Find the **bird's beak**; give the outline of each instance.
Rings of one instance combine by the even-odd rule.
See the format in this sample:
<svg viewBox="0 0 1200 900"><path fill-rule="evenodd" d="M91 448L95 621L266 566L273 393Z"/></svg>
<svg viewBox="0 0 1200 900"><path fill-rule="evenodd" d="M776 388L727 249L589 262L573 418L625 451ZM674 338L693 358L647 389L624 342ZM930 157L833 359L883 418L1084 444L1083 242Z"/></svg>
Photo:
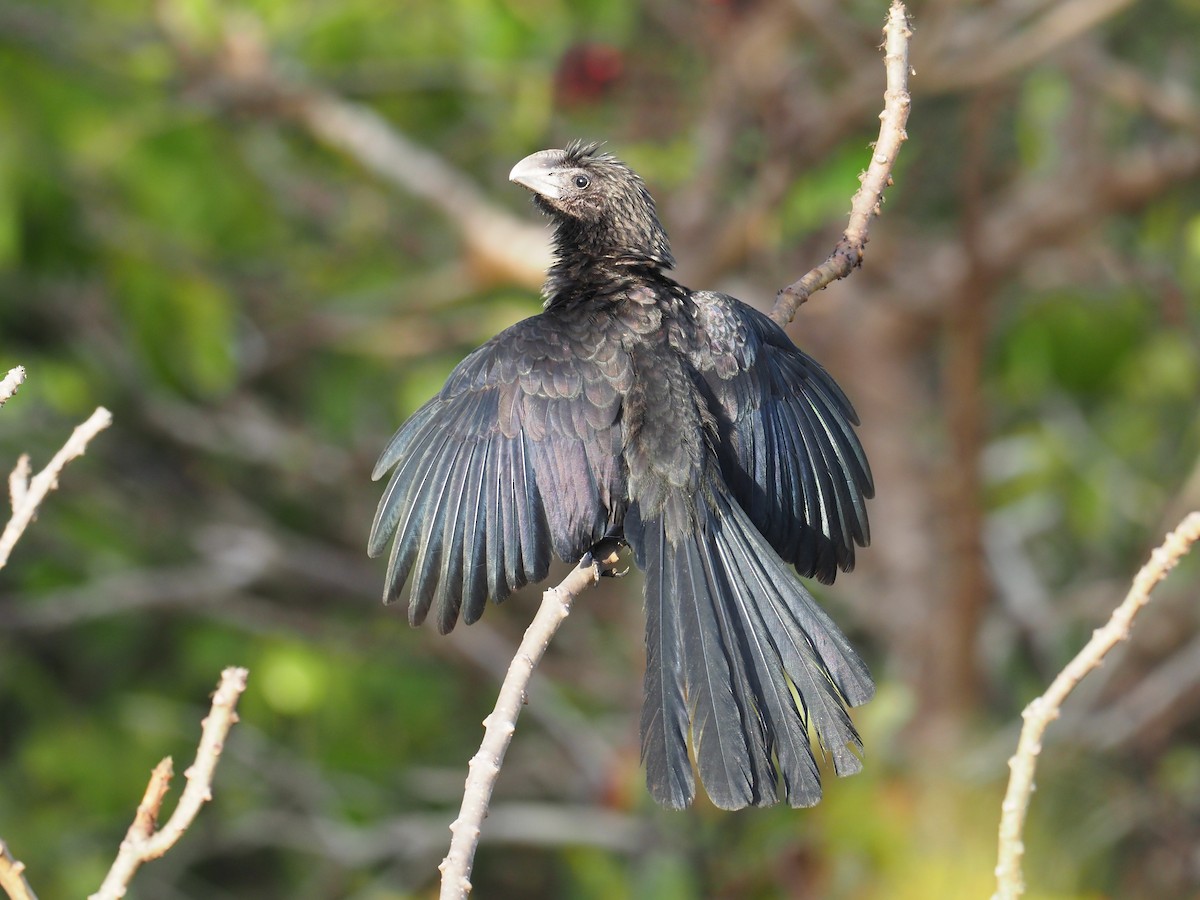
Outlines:
<svg viewBox="0 0 1200 900"><path fill-rule="evenodd" d="M514 166L510 173L510 181L523 187L534 193L551 200L561 199L561 188L555 175L566 159L564 151L555 149L539 151L524 158Z"/></svg>

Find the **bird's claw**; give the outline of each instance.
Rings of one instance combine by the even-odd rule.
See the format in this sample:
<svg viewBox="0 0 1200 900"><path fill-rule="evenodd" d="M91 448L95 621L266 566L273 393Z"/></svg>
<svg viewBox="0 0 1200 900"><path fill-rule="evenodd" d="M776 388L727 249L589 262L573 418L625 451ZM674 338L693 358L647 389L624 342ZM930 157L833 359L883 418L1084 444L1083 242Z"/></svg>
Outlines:
<svg viewBox="0 0 1200 900"><path fill-rule="evenodd" d="M624 577L629 571L628 567L618 571L615 565L620 549L628 545L623 539L610 536L588 549L581 558L579 564L580 568L597 567L600 577Z"/></svg>

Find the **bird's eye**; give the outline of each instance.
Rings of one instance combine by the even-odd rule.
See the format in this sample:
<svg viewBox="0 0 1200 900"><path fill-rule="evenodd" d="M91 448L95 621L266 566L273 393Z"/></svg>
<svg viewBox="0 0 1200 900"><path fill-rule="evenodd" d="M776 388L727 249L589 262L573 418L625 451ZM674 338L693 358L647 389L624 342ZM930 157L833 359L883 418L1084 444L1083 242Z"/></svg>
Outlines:
<svg viewBox="0 0 1200 900"><path fill-rule="evenodd" d="M591 182L587 176L581 174L574 177L574 183L577 188L582 190L588 187Z"/></svg>

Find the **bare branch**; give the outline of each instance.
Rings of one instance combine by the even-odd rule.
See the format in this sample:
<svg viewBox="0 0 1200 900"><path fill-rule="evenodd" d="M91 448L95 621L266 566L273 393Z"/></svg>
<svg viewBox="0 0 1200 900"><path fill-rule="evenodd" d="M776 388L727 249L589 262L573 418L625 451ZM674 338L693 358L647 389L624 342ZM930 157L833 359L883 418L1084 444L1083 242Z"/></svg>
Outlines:
<svg viewBox="0 0 1200 900"><path fill-rule="evenodd" d="M615 544L604 544L583 560L559 585L544 592L543 600L514 657L500 690L495 708L484 721L485 734L479 750L470 761L462 805L458 817L450 826L452 837L448 853L439 867L442 874L440 897L444 900L464 899L471 890L470 875L482 825L500 768L514 732L532 673L543 656L550 641L568 615L573 602L583 591L597 582L603 567L612 567L618 560Z"/></svg>
<svg viewBox="0 0 1200 900"><path fill-rule="evenodd" d="M998 38L997 23L989 21L986 15L977 17L979 28L956 54L947 52L946 48L930 47L927 64L924 58L919 63L929 79L921 82L930 91L965 91L1001 79L1031 66L1065 44L1119 13L1131 4L1133 0L1064 0L1054 4L1035 20L1013 29L1006 35Z"/></svg>
<svg viewBox="0 0 1200 900"><path fill-rule="evenodd" d="M3 406L15 393L25 379L26 374L23 366L16 366L8 372L2 381L0 381L0 406Z"/></svg>
<svg viewBox="0 0 1200 900"><path fill-rule="evenodd" d="M49 492L56 487L59 474L68 463L84 453L90 441L101 431L112 423L112 415L101 406L84 423L77 427L66 443L55 455L45 469L29 480L29 463L27 457L22 457L10 478L10 491L14 504L12 516L0 537L0 569L4 568L13 548L34 516L39 506Z"/></svg>
<svg viewBox="0 0 1200 900"><path fill-rule="evenodd" d="M125 896L130 880L144 862L161 857L176 843L191 824L203 804L212 798L212 779L227 735L237 718L235 710L238 699L245 689L248 672L245 668L230 667L224 670L208 716L202 722L203 728L195 762L184 772L187 783L176 809L163 827L156 830L161 805L169 786L173 768L171 758L166 758L155 768L134 820L121 844L118 856L100 888L89 900L117 900Z"/></svg>
<svg viewBox="0 0 1200 900"><path fill-rule="evenodd" d="M1089 43L1077 52L1073 61L1073 69L1089 87L1128 109L1147 114L1165 125L1200 135L1200 103L1189 85L1182 79L1168 75L1160 80L1151 79L1141 70L1110 55L1097 43Z"/></svg>
<svg viewBox="0 0 1200 900"><path fill-rule="evenodd" d="M884 296L880 304L927 316L940 316L950 297L961 296L967 289L971 263L990 273L1001 273L1029 263L1031 252L1067 246L1113 213L1137 210L1200 174L1200 139L1181 135L1151 140L1105 159L1093 161L1084 171L1059 166L1051 174L1021 177L999 195L986 197L987 211L979 226L978 259L969 261L962 251L961 237L911 241L902 234L886 272L881 273L892 287L875 292ZM1064 191L1061 186L1067 178L1075 189Z"/></svg>
<svg viewBox="0 0 1200 900"><path fill-rule="evenodd" d="M1044 733L1050 722L1057 718L1063 701L1083 678L1099 665L1110 650L1129 636L1134 617L1148 603L1151 591L1200 537L1200 512L1191 512L1166 538L1136 576L1126 597L1114 612L1106 625L1095 631L1090 641L1058 675L1044 694L1031 702L1023 712L1023 725L1016 753L1010 760L1011 775L1002 807L999 831L999 860L996 869L997 883L996 900L1016 900L1024 891L1021 863L1024 849L1022 840L1023 828L1033 787L1034 775Z"/></svg>
<svg viewBox="0 0 1200 900"><path fill-rule="evenodd" d="M0 570L5 566L13 548L33 517L38 507L47 494L57 486L58 475L70 461L83 454L92 438L111 423L111 415L100 407L84 424L80 425L43 471L31 479L31 469L28 456L22 453L9 479L9 489L13 514L0 536ZM25 865L12 857L5 843L0 839L0 886L12 900L37 900L34 892L24 877ZM0 406L12 397L25 379L24 367L18 366L9 371L0 384Z"/></svg>
<svg viewBox="0 0 1200 900"><path fill-rule="evenodd" d="M584 777L586 783L595 787L594 779L614 770L617 752L610 741L589 717L576 707L552 680L543 678L529 686L526 699L528 713L574 762L578 773ZM503 639L483 621L473 623L472 628L455 630L450 641L442 642L472 665L484 671L497 682L502 682L506 675L513 655L511 642ZM494 815L494 807L488 817Z"/></svg>
<svg viewBox="0 0 1200 900"><path fill-rule="evenodd" d="M22 505L28 493L32 471L28 454L22 454L18 459L17 463L9 477L10 506L14 512Z"/></svg>
<svg viewBox="0 0 1200 900"><path fill-rule="evenodd" d="M848 227L828 258L801 278L778 293L770 318L782 326L791 322L800 306L814 293L834 281L847 276L862 263L871 216L879 214L883 191L891 182L891 172L901 145L908 138L905 129L911 103L907 87L909 72L909 39L911 35L906 8L900 0L893 0L884 29L885 66L887 75L884 111L880 114L881 129L869 167L861 177L861 185L853 199Z"/></svg>
<svg viewBox="0 0 1200 900"><path fill-rule="evenodd" d="M484 191L467 175L434 152L418 144L370 108L304 83L275 65L260 29L252 18L241 13L228 17L220 48L215 53L196 45L174 0L160 0L156 5L157 23L191 79L190 92L218 106L298 123L318 142L348 156L388 184L433 206L455 226L467 247L473 273L484 282L505 280L538 287L551 261L548 232L544 227L526 222L490 201Z"/></svg>
<svg viewBox="0 0 1200 900"><path fill-rule="evenodd" d="M524 284L540 286L551 261L547 229L518 219L490 202L472 180L431 151L416 144L370 109L325 92L307 91L296 96L293 109L296 118L320 141L345 153L389 183L431 204L457 226L477 265Z"/></svg>
<svg viewBox="0 0 1200 900"><path fill-rule="evenodd" d="M24 876L25 866L11 855L5 842L0 838L0 886L11 900L37 900L36 896Z"/></svg>
<svg viewBox="0 0 1200 900"><path fill-rule="evenodd" d="M1200 684L1200 633L1176 651L1117 701L1081 717L1076 726L1081 739L1103 750L1109 750L1129 743L1153 728L1162 728L1164 722L1178 721L1190 715L1195 706L1197 689Z"/></svg>

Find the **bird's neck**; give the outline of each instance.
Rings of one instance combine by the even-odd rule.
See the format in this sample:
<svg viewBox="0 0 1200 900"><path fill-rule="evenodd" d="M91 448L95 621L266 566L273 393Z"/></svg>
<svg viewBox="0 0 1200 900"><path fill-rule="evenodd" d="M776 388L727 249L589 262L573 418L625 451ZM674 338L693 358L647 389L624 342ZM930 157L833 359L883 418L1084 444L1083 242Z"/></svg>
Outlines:
<svg viewBox="0 0 1200 900"><path fill-rule="evenodd" d="M628 255L616 257L594 257L574 253L558 256L548 272L543 288L544 305L545 309L601 303L610 298L614 300L633 285L667 278L661 267L651 260Z"/></svg>
<svg viewBox="0 0 1200 900"><path fill-rule="evenodd" d="M660 228L636 241L622 240L622 235L610 234L604 227L593 224L585 225L569 220L561 220L556 223L554 239L554 259L543 288L546 308L589 301L593 298L619 293L631 282L649 279L668 279L664 272L675 264L665 235Z"/></svg>

